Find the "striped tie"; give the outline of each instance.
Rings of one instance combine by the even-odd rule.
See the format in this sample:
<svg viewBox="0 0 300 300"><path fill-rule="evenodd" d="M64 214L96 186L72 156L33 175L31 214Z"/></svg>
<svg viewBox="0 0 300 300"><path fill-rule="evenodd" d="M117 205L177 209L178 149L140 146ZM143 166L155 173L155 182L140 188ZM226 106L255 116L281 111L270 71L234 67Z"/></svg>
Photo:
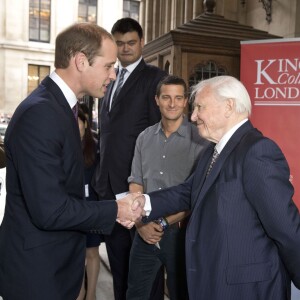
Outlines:
<svg viewBox="0 0 300 300"><path fill-rule="evenodd" d="M120 73L118 84L115 91L113 97L112 102L112 104L118 95L122 87L124 79L124 76L127 71L127 69L125 68L123 68Z"/></svg>
<svg viewBox="0 0 300 300"><path fill-rule="evenodd" d="M219 155L219 154L216 148L214 150L210 164L206 174L207 177L211 171L211 170L217 159Z"/></svg>

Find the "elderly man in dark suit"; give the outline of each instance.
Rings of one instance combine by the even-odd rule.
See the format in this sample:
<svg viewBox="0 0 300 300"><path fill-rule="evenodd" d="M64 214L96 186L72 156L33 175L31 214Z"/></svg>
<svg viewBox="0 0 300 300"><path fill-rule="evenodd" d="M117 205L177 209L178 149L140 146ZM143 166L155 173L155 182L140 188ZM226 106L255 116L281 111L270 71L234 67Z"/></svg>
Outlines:
<svg viewBox="0 0 300 300"><path fill-rule="evenodd" d="M188 209L192 211L186 234L186 263L189 294L191 300L288 300L291 296L291 279L299 289L300 285L300 214L292 199L293 188L289 180L289 168L285 158L278 146L252 126L248 118L251 111L250 97L242 83L230 76L221 76L205 80L196 85L193 92L195 99L192 120L196 122L201 136L213 142L204 155L193 175L181 185L149 194L151 200L145 201L148 206L151 201L152 210L147 208L150 221L161 216ZM138 201L142 202L145 197L139 197Z"/></svg>
<svg viewBox="0 0 300 300"><path fill-rule="evenodd" d="M130 196L117 202L113 200L100 202L96 201L84 202L84 167L78 126L76 118L77 99L87 94L97 97L103 96L110 81L115 79L114 65L116 60L117 48L111 35L99 26L86 23L71 26L57 36L56 40L55 59L56 70L43 80L40 86L19 105L10 122L5 135L5 149L7 160L7 193L5 213L0 232L0 294L4 299L59 300L74 300L78 296L84 273L86 237L85 233L90 230L109 234L113 228L117 217L121 220L137 219L142 212L140 208L132 212L132 200Z"/></svg>
<svg viewBox="0 0 300 300"><path fill-rule="evenodd" d="M158 122L161 118L159 109L155 101L156 86L161 79L168 74L156 67L146 64L142 57L142 50L144 45L143 30L138 22L130 18L122 18L115 23L111 31L118 47L118 58L119 62L117 79L115 83L110 85L101 105L100 116L100 164L95 176L94 187L101 199L111 198L120 193L127 192L129 188L127 180L130 174L136 139L140 132L149 126ZM111 235L105 237L109 260L113 277L115 300L126 300L127 281L129 258L132 241L131 233L117 223Z"/></svg>

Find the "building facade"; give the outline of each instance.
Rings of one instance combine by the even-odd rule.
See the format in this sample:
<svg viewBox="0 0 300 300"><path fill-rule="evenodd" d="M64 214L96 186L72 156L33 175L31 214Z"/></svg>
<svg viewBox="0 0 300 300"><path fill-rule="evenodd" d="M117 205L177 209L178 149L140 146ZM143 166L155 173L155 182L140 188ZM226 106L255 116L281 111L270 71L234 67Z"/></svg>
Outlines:
<svg viewBox="0 0 300 300"><path fill-rule="evenodd" d="M47 75L54 69L54 47L56 35L66 27L76 22L87 21L96 23L102 26L109 31L115 21L123 16L123 6L126 13L132 1L112 0L108 1L102 0L23 0L0 0L0 112L1 116L11 115L14 111L16 107L42 80Z"/></svg>
<svg viewBox="0 0 300 300"><path fill-rule="evenodd" d="M54 69L54 45L56 35L66 27L76 22L85 21L95 22L109 31L116 20L124 16L130 16L139 20L145 30L145 41L149 44L164 35L204 13L208 6L214 4L214 13L232 21L255 28L280 37L300 37L300 0L221 0L215 1L203 0L133 0L129 1L117 0L21 0L0 0L0 113L2 117L13 113L17 105L37 86L42 79ZM159 58L152 63L159 65ZM176 73L170 68L170 73ZM178 55L175 59L182 59ZM189 73L185 76L188 80ZM219 32L222 34L222 27Z"/></svg>
<svg viewBox="0 0 300 300"><path fill-rule="evenodd" d="M145 29L145 34L146 42L153 40L175 28L195 18L205 12L205 5L212 5L213 1L215 4L214 14L222 16L226 19L239 22L241 24L251 26L257 29L276 35L287 38L296 37L300 36L300 0L215 0L217 1L203 0L141 0L141 13L140 17L141 23Z"/></svg>

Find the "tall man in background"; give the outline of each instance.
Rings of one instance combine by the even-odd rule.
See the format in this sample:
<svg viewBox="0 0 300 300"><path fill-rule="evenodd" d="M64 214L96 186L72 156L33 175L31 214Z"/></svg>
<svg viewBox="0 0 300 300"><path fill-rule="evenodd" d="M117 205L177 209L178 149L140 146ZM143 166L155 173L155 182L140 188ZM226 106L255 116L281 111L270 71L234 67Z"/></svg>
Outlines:
<svg viewBox="0 0 300 300"><path fill-rule="evenodd" d="M117 195L128 191L128 184L127 180L130 174L136 139L140 132L149 126L157 123L160 119L160 113L155 101L156 85L167 74L155 66L147 65L142 57L142 50L144 46L143 30L138 22L130 18L122 18L115 23L111 31L118 48L118 57L119 63L116 82L110 85L106 94L102 100L99 119L100 125L100 163L94 178L94 187L98 194L100 199L115 198ZM126 298L128 266L132 237L130 231L116 223L112 233L105 236L105 240L113 279L115 300L122 300Z"/></svg>
<svg viewBox="0 0 300 300"><path fill-rule="evenodd" d="M79 294L84 272L86 241L86 232L92 230L107 234L111 233L116 219L130 220L140 216L141 211L132 212L130 198L117 201L92 201L88 202L84 200L84 166L77 118L77 99L86 94L102 98L109 82L115 79L114 67L117 50L112 36L102 28L94 24L83 23L71 26L59 34L56 39L55 56L55 71L43 80L39 87L18 106L8 126L5 136L5 148L7 167L7 194L4 218L0 230L0 295L3 299L60 300L75 300Z"/></svg>

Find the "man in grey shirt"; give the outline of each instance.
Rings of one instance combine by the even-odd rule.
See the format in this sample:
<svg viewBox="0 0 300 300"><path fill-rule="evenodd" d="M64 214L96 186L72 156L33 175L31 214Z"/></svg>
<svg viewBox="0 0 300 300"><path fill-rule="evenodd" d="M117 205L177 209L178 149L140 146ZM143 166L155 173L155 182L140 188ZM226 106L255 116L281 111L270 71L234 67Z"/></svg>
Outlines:
<svg viewBox="0 0 300 300"><path fill-rule="evenodd" d="M197 128L184 117L184 111L187 104L187 88L183 79L175 76L168 76L158 84L156 95L156 102L160 109L162 117L161 121L143 131L137 139L132 166L131 175L128 179L130 192L137 192L146 193L176 185L183 182L190 174L198 159L200 153L208 143L199 136ZM174 215L162 217L158 221L145 224L139 221L135 224L137 230L131 250L127 296L127 300L138 299L142 300L149 299L151 290L158 271L163 264L166 268L167 274L167 282L170 298L183 300L188 298L185 273L185 265L184 242L185 236L184 219L190 212L181 212Z"/></svg>

